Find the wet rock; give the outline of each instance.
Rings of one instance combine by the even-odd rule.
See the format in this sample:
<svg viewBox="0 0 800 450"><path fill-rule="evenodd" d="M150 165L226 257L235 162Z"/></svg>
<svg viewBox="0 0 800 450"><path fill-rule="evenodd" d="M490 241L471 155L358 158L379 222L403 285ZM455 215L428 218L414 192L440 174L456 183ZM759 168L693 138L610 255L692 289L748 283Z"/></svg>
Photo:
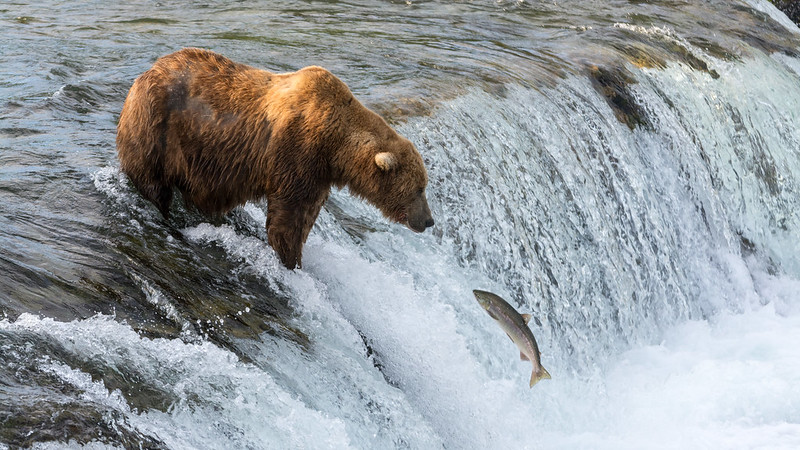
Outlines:
<svg viewBox="0 0 800 450"><path fill-rule="evenodd" d="M612 68L596 66L589 66L588 71L594 87L604 97L619 121L625 124L632 130L637 126L646 126L648 123L644 112L638 104L628 88L630 84L637 83L632 75L625 69L621 67Z"/></svg>

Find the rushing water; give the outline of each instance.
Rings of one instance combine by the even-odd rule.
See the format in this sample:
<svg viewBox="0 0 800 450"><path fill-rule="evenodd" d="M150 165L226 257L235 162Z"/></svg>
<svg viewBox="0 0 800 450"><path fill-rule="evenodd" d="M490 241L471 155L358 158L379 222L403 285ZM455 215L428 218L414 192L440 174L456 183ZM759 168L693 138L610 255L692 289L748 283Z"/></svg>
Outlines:
<svg viewBox="0 0 800 450"><path fill-rule="evenodd" d="M0 9L0 446L200 448L798 448L800 440L800 31L766 1L375 2L132 2L6 2ZM186 46L206 47L245 63L281 72L321 64L345 80L357 96L418 145L430 173L428 197L437 225L422 236L387 222L374 207L334 191L308 240L302 270L286 271L265 241L265 204L247 204L220 220L207 220L176 202L169 222L137 194L119 170L114 144L116 121L129 86L157 57ZM530 363L519 361L515 348L471 296L475 287L496 292L536 319L530 323L552 377L529 390Z"/></svg>

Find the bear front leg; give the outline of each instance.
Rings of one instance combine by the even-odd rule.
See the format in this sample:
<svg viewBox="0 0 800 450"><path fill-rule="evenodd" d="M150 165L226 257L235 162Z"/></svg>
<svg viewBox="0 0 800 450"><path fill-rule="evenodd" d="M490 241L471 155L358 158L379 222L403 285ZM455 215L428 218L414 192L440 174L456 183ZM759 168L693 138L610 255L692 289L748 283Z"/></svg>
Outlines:
<svg viewBox="0 0 800 450"><path fill-rule="evenodd" d="M266 225L268 242L278 255L284 265L290 269L302 266L302 248L324 202L327 197L327 193L316 199L305 202L289 202L271 198L267 198L268 206Z"/></svg>

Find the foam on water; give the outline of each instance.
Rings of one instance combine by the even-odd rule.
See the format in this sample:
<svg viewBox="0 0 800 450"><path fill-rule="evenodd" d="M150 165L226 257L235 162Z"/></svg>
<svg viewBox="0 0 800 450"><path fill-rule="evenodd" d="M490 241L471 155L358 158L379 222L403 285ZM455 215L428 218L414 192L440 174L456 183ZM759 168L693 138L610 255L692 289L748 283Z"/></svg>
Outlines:
<svg viewBox="0 0 800 450"><path fill-rule="evenodd" d="M800 289L797 247L800 134L794 105L800 104L795 58L763 57L741 62L712 61L721 79L675 64L661 70L632 69L637 82L626 87L642 109L647 125L630 130L588 80L574 77L547 92L509 84L497 95L474 90L441 106L431 117L410 120L399 130L421 146L431 173L430 200L438 231L420 235L386 222L374 208L336 191L331 200L341 212L323 211L304 251L304 269L286 271L260 233L246 234L229 225L200 224L182 229L183 236L196 246L222 249L229 259L290 299L293 315L286 320L309 337L307 346L266 334L239 343L253 363L240 362L231 352L204 341L146 339L106 315L67 323L27 315L0 324L5 332L28 331L58 342L75 354L135 373L179 400L166 411L135 411L121 396L79 370L54 361L42 361L40 367L85 393L86 399L119 411L133 427L174 447L213 447L219 445L285 448L721 448L792 448L800 444ZM471 289L493 290L536 318L531 324L552 377L529 390L530 366L474 300ZM125 179L113 168L95 174L96 188L123 206L120 218L139 225L156 213L123 185ZM249 230L264 226L261 206L249 204L240 210ZM169 316L175 311L142 279L149 301ZM369 232L355 232L337 219L342 216Z"/></svg>
<svg viewBox="0 0 800 450"><path fill-rule="evenodd" d="M129 327L105 316L66 323L24 314L14 322L0 321L0 329L9 333L29 332L61 345L68 351L88 360L102 360L104 364L123 373L134 373L152 387L175 396L178 400L166 411L132 411L119 391L108 391L102 381L93 381L90 375L61 363L43 359L39 364L40 371L58 376L63 383L79 390L83 399L106 407L122 415L127 423L143 434L156 437L170 448L201 448L214 447L215 443L239 447L308 448L319 445L332 448L348 447L350 441L341 420L310 409L276 384L270 375L252 366L239 362L236 356L209 343L187 344L180 340L148 339L141 337Z"/></svg>
<svg viewBox="0 0 800 450"><path fill-rule="evenodd" d="M264 341L255 344L253 351L275 371L279 374L281 381L308 404L325 413L345 419L350 434L360 446L367 441L379 446L410 446L414 448L436 446L439 439L429 426L408 402L402 392L388 385L367 354L367 350L359 333L363 332L338 311L340 304L331 297L331 285L324 284L304 271L287 271L282 267L273 250L262 240L236 234L229 226L201 225L184 230L184 234L190 239L222 246L232 258L238 259L264 277L292 294L292 305L297 313L294 325L307 332L314 346L308 352L280 341ZM251 205L245 209L260 224L262 213ZM313 244L308 247L307 252L315 253ZM347 268L359 259L346 263Z"/></svg>
<svg viewBox="0 0 800 450"><path fill-rule="evenodd" d="M419 249L426 268L421 274L383 261L368 261L346 246L313 238L308 247L304 273L325 285L324 295L298 296L299 309L325 310L325 319L317 324L323 328L343 319L366 337L388 381L399 388L404 402L427 420L448 448L711 448L722 445L728 448L790 448L800 440L800 390L795 387L800 379L800 355L793 351L800 342L797 290L800 283L788 277L777 277L764 273L756 260L730 262L742 270L731 277L743 277L740 287L752 301L741 314L724 313L709 320L690 321L667 329L659 344L642 346L614 356L586 376L551 370L555 376L530 391L526 386L531 364L518 361L515 349L473 300L468 286L490 282L469 271L454 271L448 258L436 258L434 251ZM202 235L224 245L237 258L248 244L235 239L225 227L202 227ZM374 236L368 246L405 245L416 236ZM362 346L354 339L350 344L357 354ZM291 358L280 361L292 366ZM303 307L305 297L312 300Z"/></svg>
<svg viewBox="0 0 800 450"><path fill-rule="evenodd" d="M800 357L794 349L800 342L800 316L780 316L769 306L737 315L724 314L711 321L690 321L668 330L660 344L641 347L623 353L610 362L601 377L601 389L591 392L565 389L553 394L552 400L558 402L559 420L541 424L543 448L671 448L723 448L738 449L761 448L796 448L800 443L800 395L798 369Z"/></svg>
<svg viewBox="0 0 800 450"><path fill-rule="evenodd" d="M338 243L313 240L308 247L309 266L301 273L286 272L289 288L297 291L298 323L313 334L312 354L286 342L264 336L249 353L259 361L253 364L240 363L236 356L209 343L188 344L180 340L146 339L107 315L66 323L25 314L13 322L0 321L0 329L7 333L34 333L86 359L99 359L123 373L133 373L179 399L168 411L137 411L130 408L119 391L111 391L88 374L56 361L42 359L39 368L81 391L83 400L100 404L122 415L129 426L159 439L172 448L229 445L268 448L365 448L365 441L388 446L498 448L790 448L800 444L800 382L800 313L796 294L800 281L761 272L756 261L742 261L757 301L740 314L723 313L710 320L688 321L667 329L660 342L624 351L586 376L552 370L554 378L528 390L529 363L519 361L513 345L475 303L466 287L480 281L479 273L454 272L435 289L426 277L416 277L388 263L368 261ZM254 245L247 236L236 237L229 228L203 225L185 233L225 247L232 256L255 268L269 247ZM368 358L357 332L364 334L376 355ZM432 261L430 279L442 277L440 261ZM371 363L378 362L391 385L384 380ZM543 363L559 366L545 354Z"/></svg>

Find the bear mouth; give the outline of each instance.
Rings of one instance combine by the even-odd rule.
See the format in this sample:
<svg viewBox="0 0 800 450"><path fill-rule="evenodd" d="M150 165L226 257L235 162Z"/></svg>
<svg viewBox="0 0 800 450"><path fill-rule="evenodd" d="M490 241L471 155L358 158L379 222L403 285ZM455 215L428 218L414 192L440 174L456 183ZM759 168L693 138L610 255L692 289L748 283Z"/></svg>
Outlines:
<svg viewBox="0 0 800 450"><path fill-rule="evenodd" d="M417 229L412 226L408 219L408 216L406 212L401 212L401 213L395 216L395 221L400 224L404 225L411 230L418 233L419 233L425 230L421 230Z"/></svg>
<svg viewBox="0 0 800 450"><path fill-rule="evenodd" d="M405 222L404 224L411 230L417 233L421 233L425 231L425 227L424 226L419 229L414 227L410 222L406 221Z"/></svg>
<svg viewBox="0 0 800 450"><path fill-rule="evenodd" d="M402 212L393 217L396 222L410 227L408 222L408 218L407 213L403 212Z"/></svg>
<svg viewBox="0 0 800 450"><path fill-rule="evenodd" d="M417 233L421 233L425 231L426 228L424 224L420 226L416 226L409 221L406 213L403 213L399 218L398 222L404 225L409 229Z"/></svg>
<svg viewBox="0 0 800 450"><path fill-rule="evenodd" d="M405 212L401 212L400 214L396 215L394 220L398 223L404 225L411 230L417 233L421 233L425 231L425 227L417 228L411 224L408 218L408 214Z"/></svg>

